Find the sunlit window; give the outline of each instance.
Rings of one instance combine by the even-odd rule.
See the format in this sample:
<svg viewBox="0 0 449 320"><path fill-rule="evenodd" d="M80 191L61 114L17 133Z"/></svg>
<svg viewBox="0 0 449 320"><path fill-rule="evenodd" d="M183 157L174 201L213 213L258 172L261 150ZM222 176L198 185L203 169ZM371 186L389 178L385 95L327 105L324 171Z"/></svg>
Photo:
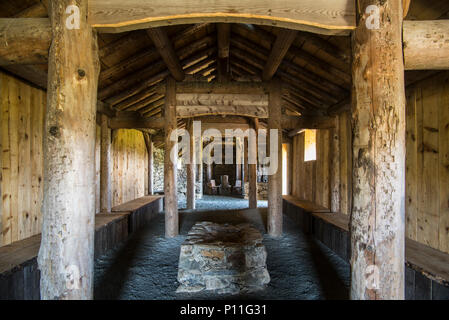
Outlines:
<svg viewBox="0 0 449 320"><path fill-rule="evenodd" d="M316 130L309 129L305 129L307 130L304 130L304 161L311 161L316 160Z"/></svg>

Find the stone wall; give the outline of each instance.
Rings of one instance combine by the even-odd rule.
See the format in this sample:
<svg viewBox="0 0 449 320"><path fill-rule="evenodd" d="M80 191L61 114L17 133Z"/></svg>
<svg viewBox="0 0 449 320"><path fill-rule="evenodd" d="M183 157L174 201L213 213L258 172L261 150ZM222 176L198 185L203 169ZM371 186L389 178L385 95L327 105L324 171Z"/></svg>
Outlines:
<svg viewBox="0 0 449 320"><path fill-rule="evenodd" d="M257 185L258 197L257 195L258 200L268 200L268 183L264 182L258 182ZM247 199L248 199L249 182L245 182L244 194L244 198Z"/></svg>
<svg viewBox="0 0 449 320"><path fill-rule="evenodd" d="M153 181L154 179L153 189L155 193L163 192L164 190L164 149L160 148L154 148L153 171Z"/></svg>

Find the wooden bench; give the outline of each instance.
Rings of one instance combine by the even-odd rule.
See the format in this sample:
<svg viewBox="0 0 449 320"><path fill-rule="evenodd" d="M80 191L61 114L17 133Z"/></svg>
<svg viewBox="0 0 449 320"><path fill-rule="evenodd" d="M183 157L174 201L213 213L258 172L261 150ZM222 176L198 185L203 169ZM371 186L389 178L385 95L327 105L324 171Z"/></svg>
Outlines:
<svg viewBox="0 0 449 320"><path fill-rule="evenodd" d="M447 254L407 238L406 237L405 244L406 267L405 274L405 279L406 299L410 300L417 299L435 300L440 299L449 300L449 254ZM339 213L332 213L327 209L310 202L301 200L291 196L283 196L284 208L284 214L290 217L295 214L300 216L292 219L294 221L315 238L320 241L332 250L343 259L349 262L351 256L350 252L351 248L349 232L349 225L350 221L349 216Z"/></svg>
<svg viewBox="0 0 449 320"><path fill-rule="evenodd" d="M39 234L29 238L1 247L0 248L0 300L9 299L18 299L37 300L40 296L40 275L37 266L37 257L41 241L41 235ZM112 213L102 214L97 214L95 218L95 242L94 246L95 258L99 257L122 242L127 239L130 234L143 226L153 219L155 215L161 212L163 208L163 196L145 196L112 208Z"/></svg>

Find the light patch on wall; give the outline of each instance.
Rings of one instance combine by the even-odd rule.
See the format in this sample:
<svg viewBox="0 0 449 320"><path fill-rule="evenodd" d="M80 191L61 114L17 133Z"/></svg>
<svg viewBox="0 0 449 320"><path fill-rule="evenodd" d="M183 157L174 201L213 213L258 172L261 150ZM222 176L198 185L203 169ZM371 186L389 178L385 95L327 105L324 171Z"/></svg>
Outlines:
<svg viewBox="0 0 449 320"><path fill-rule="evenodd" d="M304 140L305 138L304 145L304 161L311 161L316 160L316 130L312 129L308 129L304 130Z"/></svg>

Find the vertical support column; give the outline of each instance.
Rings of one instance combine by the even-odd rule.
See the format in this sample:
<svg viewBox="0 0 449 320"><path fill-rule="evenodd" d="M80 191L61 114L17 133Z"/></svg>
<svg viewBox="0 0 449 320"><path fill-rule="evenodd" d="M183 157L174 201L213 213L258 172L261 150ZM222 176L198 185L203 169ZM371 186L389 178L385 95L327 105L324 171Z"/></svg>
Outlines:
<svg viewBox="0 0 449 320"><path fill-rule="evenodd" d="M253 164L249 163L249 158L257 159L257 142L254 146L252 143L248 143L248 158L249 182L248 191L249 207L250 209L257 208L257 163ZM252 127L256 132L257 137L259 127L257 118L252 119Z"/></svg>
<svg viewBox="0 0 449 320"><path fill-rule="evenodd" d="M111 213L111 158L110 154L111 146L111 137L110 130L108 124L108 118L105 114L101 114L101 134L100 167L100 211L103 213Z"/></svg>
<svg viewBox="0 0 449 320"><path fill-rule="evenodd" d="M189 120L187 127L190 137L190 163L186 164L187 178L186 203L187 209L195 209L195 195L196 191L195 180L195 170L196 164L194 164L195 160L195 139L193 133L193 124L192 120Z"/></svg>
<svg viewBox="0 0 449 320"><path fill-rule="evenodd" d="M404 232L405 216L404 212L405 190L405 97L402 40L402 22L403 16L402 1L390 0L362 0L358 11L363 15L358 18L358 26L353 35L353 100L352 111L353 133L353 199L351 219L351 245L352 249L351 268L351 299L404 299ZM379 21L378 29L372 29L372 16ZM365 13L368 6L375 6L371 13Z"/></svg>
<svg viewBox="0 0 449 320"><path fill-rule="evenodd" d="M340 212L340 142L339 125L339 121L338 116L335 116L335 127L331 129L331 153L330 176L330 206L331 212Z"/></svg>
<svg viewBox="0 0 449 320"><path fill-rule="evenodd" d="M268 176L268 233L272 236L278 237L282 235L282 223L283 219L282 210L282 128L281 124L282 106L282 89L279 81L274 80L270 83L269 94L269 104L268 133L269 140L268 143L269 154L272 162L277 157L278 168L275 173ZM277 150L271 150L270 146L272 137L271 132L274 129L278 131L278 146Z"/></svg>
<svg viewBox="0 0 449 320"><path fill-rule="evenodd" d="M154 147L151 135L147 133L143 132L143 134L145 142L148 155L148 194L153 196L154 192Z"/></svg>
<svg viewBox="0 0 449 320"><path fill-rule="evenodd" d="M43 218L41 246L38 257L38 264L41 272L40 283L41 299L93 299L94 239L95 209L95 151L97 86L99 70L97 39L87 21L88 0L80 0L75 3L80 11L79 29L68 29L66 23L67 17L66 8L74 2L70 0L55 0L50 2L49 14L51 22L53 38L49 54L47 109L45 120L44 147L44 194L42 210Z"/></svg>
<svg viewBox="0 0 449 320"><path fill-rule="evenodd" d="M176 237L179 232L178 208L177 199L177 186L176 182L177 178L177 167L178 155L177 140L173 141L170 139L173 132L177 132L176 107L176 82L171 76L166 79L165 107L164 111L165 127L165 145L164 168L164 189L165 211L165 233L166 237Z"/></svg>
<svg viewBox="0 0 449 320"><path fill-rule="evenodd" d="M149 137L148 156L148 194L153 196L154 192L154 146L151 135Z"/></svg>
<svg viewBox="0 0 449 320"><path fill-rule="evenodd" d="M203 141L201 136L197 138L198 157L197 162L197 176L198 188L196 196L197 199L201 199L203 196L203 145Z"/></svg>

